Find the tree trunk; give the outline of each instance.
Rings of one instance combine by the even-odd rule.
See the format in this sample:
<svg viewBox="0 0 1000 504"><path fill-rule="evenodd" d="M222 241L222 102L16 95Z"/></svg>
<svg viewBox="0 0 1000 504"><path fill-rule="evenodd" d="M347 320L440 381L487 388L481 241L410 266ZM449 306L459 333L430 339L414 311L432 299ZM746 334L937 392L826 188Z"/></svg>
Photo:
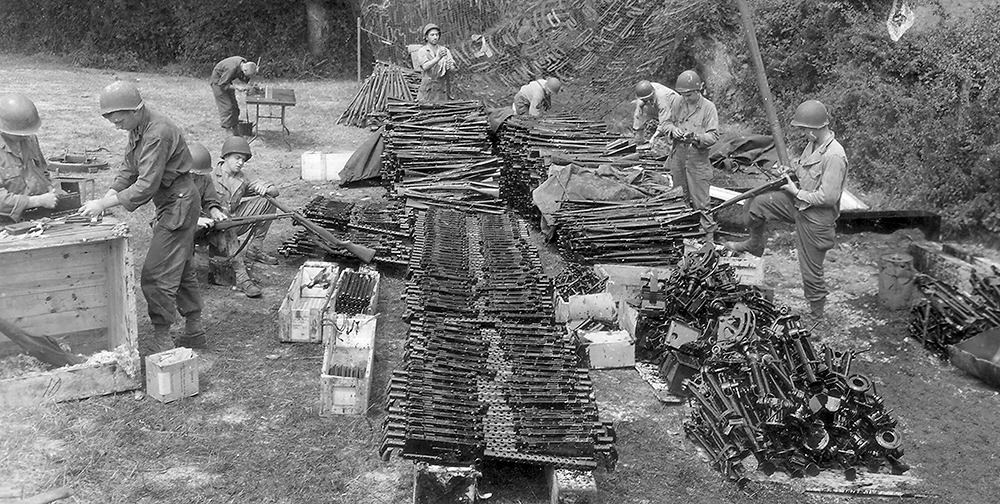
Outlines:
<svg viewBox="0 0 1000 504"><path fill-rule="evenodd" d="M328 13L323 0L306 0L306 6L308 37L308 47L309 53L313 56L321 56L329 33L328 22Z"/></svg>

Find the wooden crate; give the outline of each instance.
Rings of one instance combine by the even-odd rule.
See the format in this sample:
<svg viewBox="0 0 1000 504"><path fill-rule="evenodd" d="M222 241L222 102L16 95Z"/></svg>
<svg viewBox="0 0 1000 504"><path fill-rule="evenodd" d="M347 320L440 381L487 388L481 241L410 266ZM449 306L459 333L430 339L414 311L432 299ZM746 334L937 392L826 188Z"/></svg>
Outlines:
<svg viewBox="0 0 1000 504"><path fill-rule="evenodd" d="M337 315L324 320L324 355L320 379L320 415L325 416L345 414L366 414L369 404L372 381L374 354L374 344L377 322L377 317L373 315L358 315L351 317Z"/></svg>
<svg viewBox="0 0 1000 504"><path fill-rule="evenodd" d="M111 218L106 218L98 225L58 224L46 229L41 236L0 238L0 316L31 334L50 337L76 353L89 357L87 363L0 380L0 407L17 406L79 399L140 388L135 297L135 279L127 227ZM0 359L21 354L21 347L0 334Z"/></svg>
<svg viewBox="0 0 1000 504"><path fill-rule="evenodd" d="M319 261L306 261L295 275L279 308L278 315L279 325L278 340L284 342L303 342L318 343L323 341L323 318L327 312L330 299L335 289L340 267L335 263ZM319 278L324 281L310 287L309 285Z"/></svg>
<svg viewBox="0 0 1000 504"><path fill-rule="evenodd" d="M357 270L342 269L338 279L336 288L331 298L331 304L330 313L341 315L352 316L357 314L351 313L345 313L345 310L337 306L338 297L341 291L345 286L348 276L352 273L357 273L374 279L373 286L370 293L367 305L358 314L374 315L376 313L379 291L380 279L380 275L374 268L367 266L363 266Z"/></svg>

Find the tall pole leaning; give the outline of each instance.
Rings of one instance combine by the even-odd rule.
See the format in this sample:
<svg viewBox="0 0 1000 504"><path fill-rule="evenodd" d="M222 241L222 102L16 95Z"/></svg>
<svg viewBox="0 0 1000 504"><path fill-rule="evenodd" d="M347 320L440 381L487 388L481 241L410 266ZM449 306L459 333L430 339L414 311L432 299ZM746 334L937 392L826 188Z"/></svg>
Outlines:
<svg viewBox="0 0 1000 504"><path fill-rule="evenodd" d="M747 43L755 71L759 91L771 129L780 164L784 166L791 166L790 158L787 149L782 129L775 110L774 101L767 79L753 23L752 12L746 0L736 0L739 9Z"/></svg>

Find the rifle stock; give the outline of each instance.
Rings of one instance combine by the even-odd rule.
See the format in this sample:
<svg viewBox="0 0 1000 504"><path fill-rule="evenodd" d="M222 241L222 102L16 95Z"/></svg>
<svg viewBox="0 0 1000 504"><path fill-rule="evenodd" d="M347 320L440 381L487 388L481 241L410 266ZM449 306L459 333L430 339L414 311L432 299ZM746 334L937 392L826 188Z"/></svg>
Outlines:
<svg viewBox="0 0 1000 504"><path fill-rule="evenodd" d="M267 195L263 195L264 198L281 211L290 215L294 220L302 225L311 232L328 243L344 249L356 256L366 263L370 263L376 252L375 250L361 245L355 244L349 241L340 240L327 230L299 213L282 204L272 197Z"/></svg>
<svg viewBox="0 0 1000 504"><path fill-rule="evenodd" d="M278 213L274 214L268 214L251 216L235 217L222 221L217 221L212 224L210 229L216 231L223 231L235 227L287 217L292 215L288 213Z"/></svg>
<svg viewBox="0 0 1000 504"><path fill-rule="evenodd" d="M781 178L770 181L737 195L714 207L709 209L709 213L715 213L722 209L733 205L739 202L769 191L780 188L791 180L786 176Z"/></svg>

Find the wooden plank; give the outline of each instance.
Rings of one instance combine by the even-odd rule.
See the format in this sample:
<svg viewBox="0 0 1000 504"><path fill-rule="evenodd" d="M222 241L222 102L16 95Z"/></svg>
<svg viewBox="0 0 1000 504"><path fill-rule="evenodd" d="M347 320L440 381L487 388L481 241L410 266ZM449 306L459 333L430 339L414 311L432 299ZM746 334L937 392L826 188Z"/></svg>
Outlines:
<svg viewBox="0 0 1000 504"><path fill-rule="evenodd" d="M66 244L46 249L28 249L4 253L4 268L13 271L30 271L37 270L39 264L45 264L54 269L65 266L70 268L85 265L100 265L103 261L106 254L107 246L105 241L90 243Z"/></svg>
<svg viewBox="0 0 1000 504"><path fill-rule="evenodd" d="M62 312L103 308L107 305L107 293L104 285L92 285L76 289L47 292L16 293L0 297L0 314L16 323L20 320L44 314L58 314Z"/></svg>
<svg viewBox="0 0 1000 504"><path fill-rule="evenodd" d="M0 380L0 408L19 407L47 403L73 400L137 389L140 385L138 380L129 376L116 362L99 365L83 365L58 369L43 373L37 373L20 377Z"/></svg>
<svg viewBox="0 0 1000 504"><path fill-rule="evenodd" d="M135 275L132 255L127 237L122 237L109 243L108 259L105 263L106 269L108 300L107 308L108 348L116 348L124 344L127 348L136 349L126 364L130 373L138 373L140 366L138 351L138 339L135 288Z"/></svg>
<svg viewBox="0 0 1000 504"><path fill-rule="evenodd" d="M80 224L56 226L46 230L44 234L40 236L22 239L10 239L0 240L0 254L26 250L50 248L64 246L76 246L82 243L100 242L105 240L119 238L113 234L114 228L120 223L116 219L105 217L103 223L96 225L84 225Z"/></svg>

